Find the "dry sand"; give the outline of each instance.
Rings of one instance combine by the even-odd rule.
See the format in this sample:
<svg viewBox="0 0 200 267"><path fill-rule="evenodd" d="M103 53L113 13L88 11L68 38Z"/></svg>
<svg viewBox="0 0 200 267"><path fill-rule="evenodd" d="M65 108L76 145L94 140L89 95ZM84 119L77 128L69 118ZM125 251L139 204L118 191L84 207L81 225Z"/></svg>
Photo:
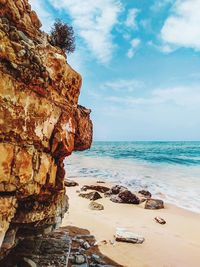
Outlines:
<svg viewBox="0 0 200 267"><path fill-rule="evenodd" d="M165 209L159 210L148 210L144 209L144 204L137 205L123 204L117 204L110 201L108 197L96 201L104 205L104 210L100 211L93 211L88 208L89 200L79 197L77 191L84 184L95 184L96 179L76 179L80 187L67 187L67 194L69 197L69 202L70 208L63 221L63 226L71 225L87 229L94 235L99 243L99 250L105 255L125 267L200 267L200 215L168 204L165 205ZM110 244L109 240L113 241L115 232L117 227L122 227L141 235L146 239L143 244L114 243L114 245ZM157 215L165 219L167 223L164 225L157 224L154 219ZM107 245L100 241L107 240ZM101 184L105 186L110 184Z"/></svg>

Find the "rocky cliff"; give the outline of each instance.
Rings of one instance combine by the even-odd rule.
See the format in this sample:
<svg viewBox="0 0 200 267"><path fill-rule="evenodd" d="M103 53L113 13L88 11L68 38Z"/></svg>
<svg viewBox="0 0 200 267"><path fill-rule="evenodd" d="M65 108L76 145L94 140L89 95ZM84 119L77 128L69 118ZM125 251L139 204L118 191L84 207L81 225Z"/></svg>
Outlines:
<svg viewBox="0 0 200 267"><path fill-rule="evenodd" d="M68 206L65 193L64 182L65 173L63 161L65 157L70 155L73 150L83 150L90 147L92 139L92 123L90 119L90 110L78 105L78 100L82 80L80 75L67 64L66 56L61 49L52 46L49 42L49 36L40 30L41 24L35 12L31 8L27 0L0 0L0 243L1 249L0 254L1 258L15 245L18 239L22 239L25 234L39 234L55 229L59 224ZM10 242L6 242L6 236L12 237Z"/></svg>

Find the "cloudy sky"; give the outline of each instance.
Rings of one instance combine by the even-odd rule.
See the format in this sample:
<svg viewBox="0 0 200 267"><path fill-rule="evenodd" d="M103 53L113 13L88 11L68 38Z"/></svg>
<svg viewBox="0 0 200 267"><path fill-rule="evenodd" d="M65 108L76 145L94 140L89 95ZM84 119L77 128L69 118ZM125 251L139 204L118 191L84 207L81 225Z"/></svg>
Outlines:
<svg viewBox="0 0 200 267"><path fill-rule="evenodd" d="M68 57L69 63L83 75L83 85L80 98L80 103L92 109L92 117L94 124L94 140L200 140L200 4L200 0L61 0L31 0L32 7L38 14L43 25L43 30L49 31L55 18L59 18L73 26L76 34L76 52Z"/></svg>

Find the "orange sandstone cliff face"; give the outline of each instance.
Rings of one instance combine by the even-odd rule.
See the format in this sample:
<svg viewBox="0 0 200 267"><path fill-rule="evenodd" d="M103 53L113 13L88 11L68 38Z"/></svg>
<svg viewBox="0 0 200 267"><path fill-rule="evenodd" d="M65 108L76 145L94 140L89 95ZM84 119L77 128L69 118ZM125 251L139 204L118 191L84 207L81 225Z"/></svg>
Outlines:
<svg viewBox="0 0 200 267"><path fill-rule="evenodd" d="M3 253L14 245L15 241L11 244L5 246L5 237L11 230L15 236L28 230L42 233L47 229L53 230L60 222L68 206L64 185L64 178L65 174L63 162L64 158L71 154L73 150L84 150L90 147L92 140L92 123L89 117L91 111L77 104L81 86L81 76L67 64L65 53L58 48L50 45L48 35L40 31L41 24L35 12L31 8L27 0L0 0L0 244L1 248L0 257L3 257Z"/></svg>

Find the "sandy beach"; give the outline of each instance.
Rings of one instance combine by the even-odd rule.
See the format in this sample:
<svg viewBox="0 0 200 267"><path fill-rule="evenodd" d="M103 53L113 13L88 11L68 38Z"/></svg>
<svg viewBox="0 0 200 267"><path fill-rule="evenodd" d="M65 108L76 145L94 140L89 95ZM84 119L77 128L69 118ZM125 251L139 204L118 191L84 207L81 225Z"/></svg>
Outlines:
<svg viewBox="0 0 200 267"><path fill-rule="evenodd" d="M113 203L109 199L104 197L96 202L103 204L104 210L98 211L90 210L88 207L90 200L79 197L77 191L84 185L96 184L96 179L79 179L75 180L79 183L79 186L73 187L67 187L67 194L69 198L69 209L63 221L62 226L75 226L89 230L91 234L95 235L101 253L125 267L182 267L187 266L196 267L200 267L200 233L199 229L200 221L200 214L194 213L165 203L165 208L160 210L148 210L144 209L144 203L138 205ZM145 240L143 244L134 244L115 242L111 244L114 239L114 235L118 226L143 236ZM165 219L167 223L164 225L157 224L154 219L157 215ZM113 186L110 184L106 183L105 186ZM103 242L105 240L108 242Z"/></svg>

